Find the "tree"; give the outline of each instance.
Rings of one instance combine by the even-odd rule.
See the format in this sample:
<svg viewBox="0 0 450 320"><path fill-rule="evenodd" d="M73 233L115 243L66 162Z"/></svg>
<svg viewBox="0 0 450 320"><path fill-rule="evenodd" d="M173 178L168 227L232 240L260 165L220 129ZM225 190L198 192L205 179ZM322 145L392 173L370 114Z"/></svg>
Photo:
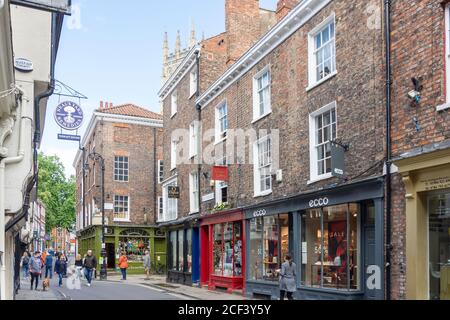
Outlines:
<svg viewBox="0 0 450 320"><path fill-rule="evenodd" d="M44 204L46 208L46 230L48 234L53 228L58 227L66 229L71 229L76 219L75 208L76 187L74 175L67 179L64 172L64 166L56 155L51 157L41 153L38 156L39 171L38 178L38 197Z"/></svg>

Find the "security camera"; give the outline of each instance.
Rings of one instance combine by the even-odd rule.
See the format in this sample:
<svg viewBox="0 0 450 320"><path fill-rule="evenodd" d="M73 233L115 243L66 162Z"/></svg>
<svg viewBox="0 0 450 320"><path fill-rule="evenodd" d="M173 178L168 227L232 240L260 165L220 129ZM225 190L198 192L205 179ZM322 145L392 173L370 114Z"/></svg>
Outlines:
<svg viewBox="0 0 450 320"><path fill-rule="evenodd" d="M408 93L408 97L416 103L420 103L421 97L420 92L415 90L413 90Z"/></svg>

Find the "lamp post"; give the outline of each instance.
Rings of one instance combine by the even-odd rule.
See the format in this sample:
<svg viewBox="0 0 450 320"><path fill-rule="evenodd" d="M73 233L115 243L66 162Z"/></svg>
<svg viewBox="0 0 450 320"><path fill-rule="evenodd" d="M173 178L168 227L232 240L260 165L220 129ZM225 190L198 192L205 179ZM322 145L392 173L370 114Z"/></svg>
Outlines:
<svg viewBox="0 0 450 320"><path fill-rule="evenodd" d="M98 153L94 152L90 154L89 153L88 158L95 162L99 163L101 167L101 188L102 198L101 202L102 220L102 224L101 241L102 243L101 248L101 252L102 260L100 274L100 280L107 280L106 260L106 256L105 233L105 186L104 182L105 170L105 162L103 157Z"/></svg>

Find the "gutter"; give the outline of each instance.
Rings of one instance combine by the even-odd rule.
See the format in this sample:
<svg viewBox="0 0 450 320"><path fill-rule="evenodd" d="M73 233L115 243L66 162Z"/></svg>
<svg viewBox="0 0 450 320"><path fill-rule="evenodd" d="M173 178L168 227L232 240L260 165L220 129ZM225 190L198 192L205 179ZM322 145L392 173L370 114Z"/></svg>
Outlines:
<svg viewBox="0 0 450 320"><path fill-rule="evenodd" d="M385 180L386 186L386 248L385 246L386 256L386 285L385 290L386 296L386 300L391 300L391 252L392 248L391 237L391 217L392 213L391 194L391 186L392 178L391 174L392 156L391 133L391 56L391 0L384 0L385 30L385 56L386 72L385 77L386 85L385 90L386 88L386 176Z"/></svg>

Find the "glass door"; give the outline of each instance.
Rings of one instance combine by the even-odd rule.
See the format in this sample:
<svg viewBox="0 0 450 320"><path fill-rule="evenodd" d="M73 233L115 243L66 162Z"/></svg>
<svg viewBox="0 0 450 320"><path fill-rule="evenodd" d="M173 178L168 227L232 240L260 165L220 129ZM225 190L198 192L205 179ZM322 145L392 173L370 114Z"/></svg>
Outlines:
<svg viewBox="0 0 450 320"><path fill-rule="evenodd" d="M429 276L430 300L450 300L450 192L442 194L432 195L428 197L429 234Z"/></svg>

